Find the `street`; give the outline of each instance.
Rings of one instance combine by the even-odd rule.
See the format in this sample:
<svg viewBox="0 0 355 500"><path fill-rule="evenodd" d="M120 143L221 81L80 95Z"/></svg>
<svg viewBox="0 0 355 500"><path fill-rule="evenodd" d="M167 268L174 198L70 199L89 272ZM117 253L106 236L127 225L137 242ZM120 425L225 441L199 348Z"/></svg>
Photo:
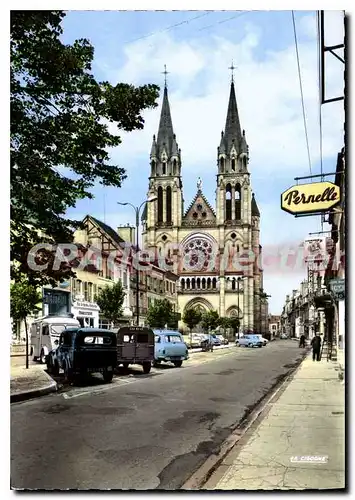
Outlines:
<svg viewBox="0 0 355 500"><path fill-rule="evenodd" d="M106 386L104 391L80 394L80 388L73 389L76 397L68 397L68 393L60 393L27 402L12 405L11 474L12 488L68 489L178 489L207 458L217 450L243 416L281 376L291 369L302 354L296 343L289 341L275 341L263 349L231 348L223 355L212 353L198 364L187 362L183 368L157 369L148 376L122 377L122 384Z"/></svg>

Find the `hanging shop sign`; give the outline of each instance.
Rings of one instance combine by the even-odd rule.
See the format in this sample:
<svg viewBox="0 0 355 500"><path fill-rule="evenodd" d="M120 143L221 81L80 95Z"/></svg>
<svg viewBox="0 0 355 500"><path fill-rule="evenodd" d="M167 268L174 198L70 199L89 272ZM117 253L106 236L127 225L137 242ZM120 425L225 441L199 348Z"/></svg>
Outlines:
<svg viewBox="0 0 355 500"><path fill-rule="evenodd" d="M329 287L332 294L336 300L344 300L345 298L345 279L344 279L336 278L338 279L333 279L329 281Z"/></svg>
<svg viewBox="0 0 355 500"><path fill-rule="evenodd" d="M326 212L340 203L341 199L340 187L330 182L326 181L324 182L320 182L307 184L295 185L291 187L281 194L281 209L294 215L318 213Z"/></svg>

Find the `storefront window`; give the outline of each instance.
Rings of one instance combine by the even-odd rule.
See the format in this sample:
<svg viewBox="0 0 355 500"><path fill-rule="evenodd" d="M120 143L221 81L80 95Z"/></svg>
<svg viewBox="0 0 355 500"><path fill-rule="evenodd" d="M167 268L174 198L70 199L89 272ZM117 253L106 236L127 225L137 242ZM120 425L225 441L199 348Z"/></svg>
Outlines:
<svg viewBox="0 0 355 500"><path fill-rule="evenodd" d="M99 322L99 328L106 329L110 329L110 322L107 320L103 318L102 320L100 317Z"/></svg>

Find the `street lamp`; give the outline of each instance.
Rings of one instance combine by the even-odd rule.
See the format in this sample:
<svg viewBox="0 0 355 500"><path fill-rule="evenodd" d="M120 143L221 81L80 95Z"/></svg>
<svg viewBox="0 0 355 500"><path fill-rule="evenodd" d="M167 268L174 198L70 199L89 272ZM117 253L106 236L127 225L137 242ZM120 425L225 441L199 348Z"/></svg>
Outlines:
<svg viewBox="0 0 355 500"><path fill-rule="evenodd" d="M237 298L238 316L238 340L240 337L240 317L239 310L240 312L239 305L239 301L240 285L241 281L242 283L242 279L243 278L239 277L237 279ZM244 310L244 307L243 308Z"/></svg>
<svg viewBox="0 0 355 500"><path fill-rule="evenodd" d="M123 202L116 202L120 205L124 206L128 205L132 207L135 211L136 219L136 247L137 253L139 248L139 238L140 216L140 212L143 206L149 203L153 202L157 200L157 196L153 196L143 202L142 202L140 206L135 206L129 202L121 203ZM136 323L139 327L139 266L137 262L136 269Z"/></svg>

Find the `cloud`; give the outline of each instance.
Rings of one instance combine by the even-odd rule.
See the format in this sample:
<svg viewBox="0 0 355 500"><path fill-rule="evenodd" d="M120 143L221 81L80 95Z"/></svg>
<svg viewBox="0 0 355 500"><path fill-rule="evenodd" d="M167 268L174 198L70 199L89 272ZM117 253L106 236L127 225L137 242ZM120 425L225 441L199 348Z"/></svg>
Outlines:
<svg viewBox="0 0 355 500"><path fill-rule="evenodd" d="M290 172L308 168L308 161L304 128L295 48L294 44L277 51L270 51L261 58L262 48L262 30L251 22L245 25L243 38L237 43L219 36L212 36L207 39L193 38L180 42L169 33L156 35L154 45L142 40L125 47L126 63L115 74L116 79L136 82L157 81L157 77L168 60L169 82L169 96L174 127L184 160L184 172L199 174L209 165L214 168L220 133L224 127L229 93L228 75L227 70L232 58L238 68L235 75L237 99L242 127L246 129L251 158L250 169L256 175L261 172L277 173L286 169ZM300 61L312 163L319 163L319 121L317 59L317 47L315 35L315 16L307 15L297 20L300 32L308 34L307 38L300 37L299 46ZM157 132L160 108L145 113L146 124L144 131L125 134L117 154L123 162L129 163L133 156L148 159L153 134ZM323 108L323 157L327 158L342 147L343 140L342 126L344 121L343 103L335 103ZM327 91L341 90L343 77L340 63L334 58L329 61L327 69ZM339 23L333 22L334 27L339 35Z"/></svg>

